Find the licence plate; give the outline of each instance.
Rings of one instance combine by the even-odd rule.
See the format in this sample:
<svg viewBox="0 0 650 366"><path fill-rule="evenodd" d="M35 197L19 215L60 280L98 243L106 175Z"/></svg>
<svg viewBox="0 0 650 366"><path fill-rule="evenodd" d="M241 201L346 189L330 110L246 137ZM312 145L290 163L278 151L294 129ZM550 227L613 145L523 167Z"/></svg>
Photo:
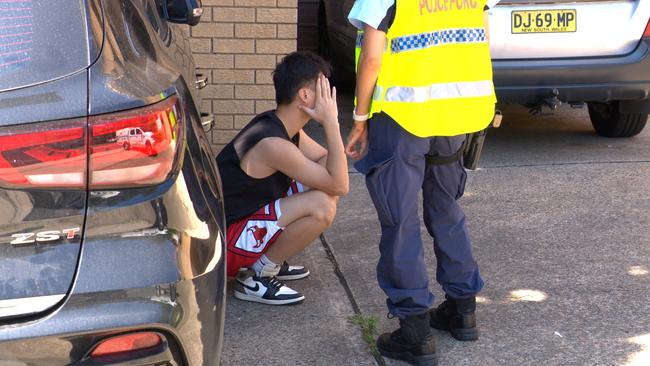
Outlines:
<svg viewBox="0 0 650 366"><path fill-rule="evenodd" d="M573 9L569 10L556 10L522 11L513 11L511 18L511 30L513 34L538 33L569 33L577 31L577 11Z"/></svg>

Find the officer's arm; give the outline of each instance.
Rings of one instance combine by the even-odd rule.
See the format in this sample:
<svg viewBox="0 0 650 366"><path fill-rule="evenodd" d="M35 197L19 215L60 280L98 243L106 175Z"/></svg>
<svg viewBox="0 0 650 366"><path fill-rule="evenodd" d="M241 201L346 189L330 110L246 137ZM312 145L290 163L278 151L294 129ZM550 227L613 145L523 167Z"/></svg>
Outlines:
<svg viewBox="0 0 650 366"><path fill-rule="evenodd" d="M364 38L358 66L356 94L357 100L356 115L363 115L368 114L372 96L382 63L382 57L386 41L386 33L373 28L372 26L364 25Z"/></svg>
<svg viewBox="0 0 650 366"><path fill-rule="evenodd" d="M489 24L489 9L487 9L483 12L484 24L484 25L486 33L486 37L488 44L490 43Z"/></svg>
<svg viewBox="0 0 650 366"><path fill-rule="evenodd" d="M371 100L381 67L382 58L386 42L386 34L367 25L364 25L364 38L358 65L356 94L357 102L355 113L360 116L369 114ZM367 121L355 121L354 126L349 134L345 151L347 155L356 160L360 159L366 148L368 142L367 125Z"/></svg>

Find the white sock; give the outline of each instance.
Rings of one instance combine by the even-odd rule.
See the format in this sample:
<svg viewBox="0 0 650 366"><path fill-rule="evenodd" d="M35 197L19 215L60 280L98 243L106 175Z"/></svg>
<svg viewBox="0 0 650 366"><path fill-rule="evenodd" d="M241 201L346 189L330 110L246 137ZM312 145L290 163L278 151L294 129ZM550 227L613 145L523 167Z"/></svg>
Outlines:
<svg viewBox="0 0 650 366"><path fill-rule="evenodd" d="M264 254L253 264L252 268L255 272L258 277L271 277L275 276L279 273L280 269L280 265L277 264L272 261Z"/></svg>

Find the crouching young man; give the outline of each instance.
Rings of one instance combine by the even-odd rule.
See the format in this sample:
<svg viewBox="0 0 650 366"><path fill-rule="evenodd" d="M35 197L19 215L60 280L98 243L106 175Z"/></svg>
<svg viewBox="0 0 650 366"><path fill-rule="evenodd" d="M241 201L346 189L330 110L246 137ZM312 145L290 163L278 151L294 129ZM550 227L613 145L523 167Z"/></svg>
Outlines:
<svg viewBox="0 0 650 366"><path fill-rule="evenodd" d="M288 265L286 261L304 249L333 223L338 197L348 193L347 163L339 127L335 87L331 89L329 81L330 67L323 59L311 53L296 52L286 56L274 71L273 78L276 94L277 109L257 115L222 151L217 158L223 186L227 226L227 267L229 276L236 276L234 296L239 299L274 305L286 305L303 301L304 296L280 282L307 277L309 273L304 267ZM311 118L322 125L326 136L327 150L319 145L302 130Z"/></svg>

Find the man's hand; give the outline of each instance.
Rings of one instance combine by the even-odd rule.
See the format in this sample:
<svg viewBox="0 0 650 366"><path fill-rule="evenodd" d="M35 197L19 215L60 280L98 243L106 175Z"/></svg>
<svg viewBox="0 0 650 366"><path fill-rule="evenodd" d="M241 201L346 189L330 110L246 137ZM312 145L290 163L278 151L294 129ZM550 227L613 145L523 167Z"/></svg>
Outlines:
<svg viewBox="0 0 650 366"><path fill-rule="evenodd" d="M359 160L364 154L368 144L368 134L367 121L362 122L355 122L353 128L348 136L347 143L345 151L346 155L350 157L355 160ZM357 143L359 146L357 149Z"/></svg>
<svg viewBox="0 0 650 366"><path fill-rule="evenodd" d="M368 25L364 25L364 39L359 60L356 89L357 103L355 113L359 115L364 115L370 113L370 107L376 83L381 67L383 54L387 39L385 33L374 28ZM348 137L347 145L345 151L347 156L355 160L359 160L364 154L368 144L368 128L367 121L359 122L355 121L354 126Z"/></svg>
<svg viewBox="0 0 650 366"><path fill-rule="evenodd" d="M312 109L300 104L299 108L313 119L325 127L329 125L334 125L338 126L338 110L336 96L336 88L331 88L329 80L325 76L321 74L316 82L316 97L314 109Z"/></svg>
<svg viewBox="0 0 650 366"><path fill-rule="evenodd" d="M328 79L322 75L317 79L315 104L313 109L303 105L298 107L324 127L327 151L314 142L302 131L301 136L301 145L303 145L302 137L309 146L303 146L301 150L290 142L279 138L271 138L263 139L260 143L261 155L270 167L314 189L322 191L331 195L340 196L346 195L349 190L349 180L347 162L344 151L343 140L340 133L335 89L331 89ZM319 158L318 162L312 160L308 157Z"/></svg>

